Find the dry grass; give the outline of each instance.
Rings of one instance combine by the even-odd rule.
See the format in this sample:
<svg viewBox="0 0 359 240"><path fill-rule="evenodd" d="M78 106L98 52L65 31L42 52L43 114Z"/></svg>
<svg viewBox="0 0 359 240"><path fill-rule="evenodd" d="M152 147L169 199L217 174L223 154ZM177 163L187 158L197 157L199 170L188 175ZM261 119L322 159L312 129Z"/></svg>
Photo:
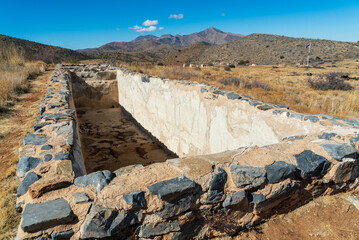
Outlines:
<svg viewBox="0 0 359 240"><path fill-rule="evenodd" d="M29 86L26 80L30 77L35 76L45 71L46 67L46 64L42 62L26 62L23 51L11 44L0 43L0 113L4 112L8 109L8 105L13 105L14 95L28 92Z"/></svg>
<svg viewBox="0 0 359 240"><path fill-rule="evenodd" d="M13 45L9 44L0 43L0 163L0 239L13 239L16 234L16 229L19 223L19 214L15 212L14 207L18 182L16 176L16 167L18 160L18 150L21 145L24 135L32 130L32 125L36 122L36 118L38 113L38 102L32 104L37 98L40 102L40 94L41 88L45 88L46 85L36 86L29 80L42 73L46 70L46 65L42 62L27 62L22 51ZM37 87L36 91L29 93L31 89ZM4 114L10 110L10 114ZM22 93L28 93L31 95L25 94ZM16 113L11 114L12 111Z"/></svg>
<svg viewBox="0 0 359 240"><path fill-rule="evenodd" d="M284 104L290 106L290 109L298 112L307 113L329 114L338 117L344 117L359 120L359 63L354 60L345 60L332 63L332 62L323 64L319 67L309 69L301 67L280 65L274 66L269 65L247 66L237 66L229 71L225 71L223 66L208 66L201 69L189 68L184 68L177 66L159 66L148 64L135 63L122 65L133 71L140 72L155 76L160 76L172 79L184 79L208 83L219 87L223 89L236 92L250 96L254 99L275 104ZM349 79L345 79L345 84L350 84L354 89L346 91L340 90L320 90L312 89L307 80L311 78L315 79L332 72L342 72L349 76ZM240 79L239 83L229 83L224 80L235 78Z"/></svg>

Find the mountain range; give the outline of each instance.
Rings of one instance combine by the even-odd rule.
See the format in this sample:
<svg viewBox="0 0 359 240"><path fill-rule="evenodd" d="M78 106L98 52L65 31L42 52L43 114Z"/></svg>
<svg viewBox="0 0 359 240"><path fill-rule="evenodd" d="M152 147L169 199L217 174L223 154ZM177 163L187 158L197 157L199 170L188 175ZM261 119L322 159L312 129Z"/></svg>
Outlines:
<svg viewBox="0 0 359 240"><path fill-rule="evenodd" d="M245 36L240 34L226 33L215 28L211 27L203 31L187 35L163 35L159 37L152 35L142 35L129 42L111 42L97 48L79 50L75 51L68 49L38 43L8 36L0 35L0 47L8 44L12 44L19 48L23 49L26 57L32 60L42 60L49 63L67 62L76 60L95 59L101 59L128 62L161 62L169 65L173 64L194 63L228 62L229 63L248 62L252 64L273 64L286 63L290 64L303 63L307 56L307 52L306 46L311 43L311 61L338 60L349 58L359 58L359 43L289 37L266 34L252 34Z"/></svg>
<svg viewBox="0 0 359 240"><path fill-rule="evenodd" d="M200 43L204 43L214 45L226 43L244 37L240 34L226 33L213 27L211 27L200 32L194 33L187 35L175 35L175 36L168 34L157 37L153 35L148 35L140 36L129 42L111 42L97 48L77 50L81 53L89 55L95 58L112 58L116 55L119 57L124 57L128 58L131 56L135 57L137 52L146 55L146 58L153 58L153 60L159 60L165 55L177 49Z"/></svg>

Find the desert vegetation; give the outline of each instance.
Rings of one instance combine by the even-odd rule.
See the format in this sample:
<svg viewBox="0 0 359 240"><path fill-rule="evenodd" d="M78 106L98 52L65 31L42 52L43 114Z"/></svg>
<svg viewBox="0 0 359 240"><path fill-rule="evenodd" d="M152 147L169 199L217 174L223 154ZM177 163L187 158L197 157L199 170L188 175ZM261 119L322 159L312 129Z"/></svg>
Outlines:
<svg viewBox="0 0 359 240"><path fill-rule="evenodd" d="M0 44L0 113L6 112L8 109L8 107L14 104L14 97L15 95L28 92L30 87L27 79L35 76L45 71L46 67L45 63L39 61L35 62L29 62L25 60L24 51L20 48L17 47L13 44L9 44L4 42Z"/></svg>
<svg viewBox="0 0 359 240"><path fill-rule="evenodd" d="M315 67L306 68L292 65L288 66L284 65L268 65L246 66L241 62L234 68L218 65L201 68L193 68L178 66L158 66L148 63L129 63L121 65L133 71L139 72L155 76L160 76L172 79L184 79L207 83L217 86L223 89L236 92L241 94L248 95L254 99L276 104L284 104L289 106L292 110L303 113L312 113L325 114L357 120L359 116L359 64L354 60L342 60L344 61L327 62Z"/></svg>
<svg viewBox="0 0 359 240"><path fill-rule="evenodd" d="M15 175L18 158L18 149L22 142L23 135L30 130L32 121L36 119L38 106L28 106L21 111L20 107L17 103L22 93L28 93L31 89L31 84L29 80L42 73L46 70L46 64L42 62L33 62L27 61L22 50L13 44L0 42L0 153L0 158L2 163L0 169L0 239L12 239L15 234L15 229L19 222L19 217L14 208L18 183ZM14 117L10 110L17 112ZM26 102L29 105L31 100Z"/></svg>

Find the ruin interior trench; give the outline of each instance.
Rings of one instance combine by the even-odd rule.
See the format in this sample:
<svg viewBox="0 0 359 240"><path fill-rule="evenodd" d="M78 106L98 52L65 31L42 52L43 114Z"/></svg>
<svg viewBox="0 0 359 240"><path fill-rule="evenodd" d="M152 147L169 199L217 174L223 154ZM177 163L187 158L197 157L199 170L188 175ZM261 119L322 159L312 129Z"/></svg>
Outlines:
<svg viewBox="0 0 359 240"><path fill-rule="evenodd" d="M97 171L107 170L114 171L122 167L138 164L147 165L157 162L163 162L170 158L176 157L176 155L168 150L165 146L160 143L148 132L139 125L118 103L118 89L115 73L108 73L96 78L82 78L74 73L72 75L72 88L77 115L79 132L83 157L87 174Z"/></svg>

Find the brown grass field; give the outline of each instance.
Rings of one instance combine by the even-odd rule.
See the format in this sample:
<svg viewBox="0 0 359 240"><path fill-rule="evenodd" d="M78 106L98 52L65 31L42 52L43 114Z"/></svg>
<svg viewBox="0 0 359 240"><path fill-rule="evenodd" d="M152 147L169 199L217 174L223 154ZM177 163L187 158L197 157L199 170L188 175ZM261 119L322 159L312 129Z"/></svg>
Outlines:
<svg viewBox="0 0 359 240"><path fill-rule="evenodd" d="M359 61L351 59L342 61L324 63L318 67L309 67L308 69L304 67L279 65L237 66L226 71L223 66L209 66L202 68L193 68L178 66L159 66L151 64L142 64L138 63L126 64L120 65L133 71L140 72L154 76L159 76L172 79L184 79L208 83L219 87L222 89L232 91L252 97L254 99L270 103L288 105L291 110L303 113L315 113L332 115L338 117L359 120ZM320 80L324 78L322 75L329 74L334 72L339 72L341 76L345 76L344 83L352 86L353 90L317 90L310 87L308 80ZM239 84L231 83L227 84L220 82L229 78L236 78L241 80Z"/></svg>
<svg viewBox="0 0 359 240"><path fill-rule="evenodd" d="M35 77L46 71L46 65L42 62L29 62L25 60L23 53L12 45L4 46L0 44L0 163L0 239L13 239L16 234L16 229L19 222L19 214L15 213L14 206L16 199L16 193L18 184L16 176L16 166L19 158L18 153L19 149L22 145L22 141L25 135L33 131L33 125L36 121L38 114L38 106L44 95L46 88L46 83L44 79L41 81Z"/></svg>

